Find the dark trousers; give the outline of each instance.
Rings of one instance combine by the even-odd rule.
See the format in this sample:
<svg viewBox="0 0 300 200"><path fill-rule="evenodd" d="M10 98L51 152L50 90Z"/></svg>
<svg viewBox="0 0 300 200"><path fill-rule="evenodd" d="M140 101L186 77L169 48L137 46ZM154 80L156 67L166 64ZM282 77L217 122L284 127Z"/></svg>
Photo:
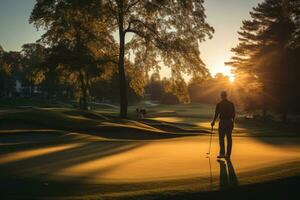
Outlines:
<svg viewBox="0 0 300 200"><path fill-rule="evenodd" d="M221 120L219 123L219 138L220 152L219 154L221 155L225 155L225 146L224 139L226 135L227 141L227 148L226 155L229 156L231 155L232 143L232 136L233 124L232 120Z"/></svg>

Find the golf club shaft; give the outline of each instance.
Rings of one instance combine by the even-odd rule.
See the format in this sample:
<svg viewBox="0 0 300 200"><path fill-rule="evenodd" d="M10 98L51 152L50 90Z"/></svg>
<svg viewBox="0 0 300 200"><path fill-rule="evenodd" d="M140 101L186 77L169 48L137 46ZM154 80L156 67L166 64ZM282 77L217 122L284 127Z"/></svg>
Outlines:
<svg viewBox="0 0 300 200"><path fill-rule="evenodd" d="M210 140L209 145L209 149L208 154L210 154L211 146L212 138L213 130L213 126L211 129Z"/></svg>

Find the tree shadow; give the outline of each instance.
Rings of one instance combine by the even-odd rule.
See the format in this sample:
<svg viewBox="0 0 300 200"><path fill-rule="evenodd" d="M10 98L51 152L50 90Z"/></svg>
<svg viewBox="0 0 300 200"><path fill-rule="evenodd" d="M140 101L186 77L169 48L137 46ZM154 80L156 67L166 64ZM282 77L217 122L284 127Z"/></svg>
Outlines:
<svg viewBox="0 0 300 200"><path fill-rule="evenodd" d="M0 163L0 176L15 176L27 174L33 177L45 176L50 176L55 173L76 165L103 158L135 149L145 144L145 142L135 143L137 142L123 142L95 141L91 141L74 146L64 143L58 144L63 147L67 145L67 148L58 149L57 151L51 151L47 152L47 149L51 149L52 147L56 147L59 145L44 145L41 149L39 145L38 146L29 148L27 147L23 158L22 155L25 146L21 146L17 144L17 147L9 147L14 149L13 154L20 154L17 159L7 162ZM2 153L1 156L2 158L9 157L10 153ZM38 154L40 150L42 153ZM34 153L31 155L32 151ZM31 156L26 156L29 154Z"/></svg>
<svg viewBox="0 0 300 200"><path fill-rule="evenodd" d="M0 176L1 178L0 187L4 189L2 195L12 197L16 195L19 197L24 195L35 196L62 195L71 195L81 191L84 193L85 184L88 179L96 175L101 176L101 174L107 173L111 170L115 170L122 165L134 162L139 158L137 157L127 158L123 160L110 163L105 166L95 166L95 169L89 170L81 175L75 174L75 176L68 177L60 176L63 178L58 180L50 178L56 174L69 168L90 162L101 160L111 156L124 153L140 147L147 144L147 142L101 141L90 141L88 142L78 143L78 145L73 146L68 143L42 144L44 145L34 144L22 144L10 145L11 152L8 149L0 154L1 158L0 160L11 154L21 154L26 152L24 157L19 156L18 159L7 162L0 163ZM65 145L70 145L70 148L62 149L47 152L47 149ZM43 154L31 155L31 151L41 151L39 150L45 151ZM80 189L80 191L74 191L74 188ZM95 186L99 191L99 186ZM26 156L28 152L30 156Z"/></svg>

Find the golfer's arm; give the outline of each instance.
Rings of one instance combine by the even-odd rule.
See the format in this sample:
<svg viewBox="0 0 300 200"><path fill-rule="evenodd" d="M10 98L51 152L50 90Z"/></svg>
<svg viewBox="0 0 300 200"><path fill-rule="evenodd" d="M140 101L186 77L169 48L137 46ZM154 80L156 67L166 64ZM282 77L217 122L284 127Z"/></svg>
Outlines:
<svg viewBox="0 0 300 200"><path fill-rule="evenodd" d="M214 123L217 119L219 115L218 106L216 106L214 118L213 117L213 121Z"/></svg>
<svg viewBox="0 0 300 200"><path fill-rule="evenodd" d="M233 106L233 116L232 119L234 123L235 121L236 115L235 106Z"/></svg>

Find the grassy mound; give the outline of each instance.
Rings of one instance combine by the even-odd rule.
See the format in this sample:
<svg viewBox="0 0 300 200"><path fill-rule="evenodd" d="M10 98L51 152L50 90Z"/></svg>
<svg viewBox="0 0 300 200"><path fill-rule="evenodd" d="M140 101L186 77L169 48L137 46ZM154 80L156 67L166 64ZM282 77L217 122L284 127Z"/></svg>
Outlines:
<svg viewBox="0 0 300 200"><path fill-rule="evenodd" d="M65 130L83 130L93 126L97 125L98 121L82 116L87 114L80 111L69 114L68 113L69 110L65 109L58 109L54 110L50 109L20 109L12 111L0 114L1 123L1 127L6 124L14 124L18 127L19 124L21 128L25 123L28 126L44 128L49 128Z"/></svg>
<svg viewBox="0 0 300 200"><path fill-rule="evenodd" d="M109 117L94 111L82 111L69 108L70 109L62 108L54 108L50 109L43 108L45 109L19 109L3 111L0 114L0 129L5 130L11 130L24 129L28 130L41 129L48 129L69 132L74 132L92 135L105 138L114 139L121 139L142 140L171 138L183 136L190 136L201 133L206 133L206 131L200 130L193 127L195 129L185 126L181 126L177 124L168 123L152 120L143 120L139 121L127 119L121 119L113 117Z"/></svg>
<svg viewBox="0 0 300 200"><path fill-rule="evenodd" d="M0 101L0 107L11 107L9 108L16 107L31 107L29 106L36 107L41 107L45 108L50 107L71 107L71 103L66 101L66 102L48 99L35 97L25 97L23 98L1 98Z"/></svg>

